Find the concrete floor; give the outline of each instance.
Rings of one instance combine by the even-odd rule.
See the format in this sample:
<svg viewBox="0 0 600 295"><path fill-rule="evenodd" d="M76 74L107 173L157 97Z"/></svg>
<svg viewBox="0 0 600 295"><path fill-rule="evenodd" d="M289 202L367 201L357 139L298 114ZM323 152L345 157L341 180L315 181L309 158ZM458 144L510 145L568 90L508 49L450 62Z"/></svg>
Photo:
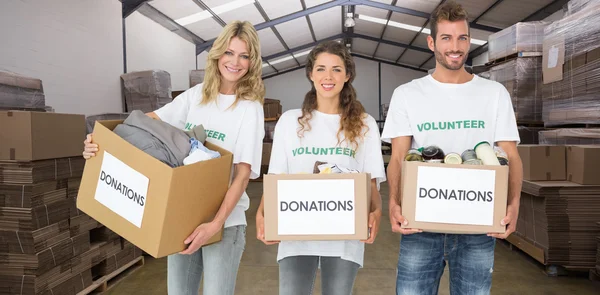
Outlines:
<svg viewBox="0 0 600 295"><path fill-rule="evenodd" d="M550 295L555 294L600 295L600 284L593 283L583 276L547 277L539 264L520 252L510 250L504 242L498 242L496 249L495 264L493 279L492 294L539 294ZM237 280L236 293L241 295L254 294L278 294L278 266L276 262L277 246L266 246L256 239L255 216L262 192L262 183L252 182L247 190L252 203L247 213L248 222L246 247L241 263ZM354 288L354 295L364 294L374 295L385 294L395 294L395 270L400 236L391 232L387 211L387 185L383 184L381 190L384 206L381 228L374 244L366 246L365 267L359 271ZM115 285L105 294L166 294L166 259L153 259L147 256L146 265ZM446 270L442 278L439 294L449 294L448 274ZM321 294L318 278L314 294Z"/></svg>

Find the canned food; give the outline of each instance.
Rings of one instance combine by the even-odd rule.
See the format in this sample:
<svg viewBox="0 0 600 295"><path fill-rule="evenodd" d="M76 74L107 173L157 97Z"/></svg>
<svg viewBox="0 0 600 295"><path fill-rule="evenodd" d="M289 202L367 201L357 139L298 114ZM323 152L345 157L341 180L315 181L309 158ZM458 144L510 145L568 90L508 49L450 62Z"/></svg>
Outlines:
<svg viewBox="0 0 600 295"><path fill-rule="evenodd" d="M489 143L484 141L477 144L474 148L476 152L478 158L482 160L482 162L486 165L500 165L497 158L496 154L493 148Z"/></svg>
<svg viewBox="0 0 600 295"><path fill-rule="evenodd" d="M435 159L429 159L431 160L426 160L423 162L430 163L443 163L443 160Z"/></svg>
<svg viewBox="0 0 600 295"><path fill-rule="evenodd" d="M462 163L462 159L460 155L456 153L450 153L444 157L444 163L449 164L460 164Z"/></svg>
<svg viewBox="0 0 600 295"><path fill-rule="evenodd" d="M417 161L422 162L423 160L422 156L420 154L410 153L406 155L404 159L406 161Z"/></svg>
<svg viewBox="0 0 600 295"><path fill-rule="evenodd" d="M507 166L508 166L508 159L504 157L497 157L500 164L500 165Z"/></svg>
<svg viewBox="0 0 600 295"><path fill-rule="evenodd" d="M479 159L469 159L471 160L464 161L463 164L468 165L483 165L483 162Z"/></svg>
<svg viewBox="0 0 600 295"><path fill-rule="evenodd" d="M426 161L429 160L438 160L442 161L444 158L444 153L439 147L435 146L430 146L423 148L421 152L424 160Z"/></svg>
<svg viewBox="0 0 600 295"><path fill-rule="evenodd" d="M477 159L477 156L475 151L471 149L467 149L469 150L464 151L461 156L463 162L465 162L469 160L472 160Z"/></svg>

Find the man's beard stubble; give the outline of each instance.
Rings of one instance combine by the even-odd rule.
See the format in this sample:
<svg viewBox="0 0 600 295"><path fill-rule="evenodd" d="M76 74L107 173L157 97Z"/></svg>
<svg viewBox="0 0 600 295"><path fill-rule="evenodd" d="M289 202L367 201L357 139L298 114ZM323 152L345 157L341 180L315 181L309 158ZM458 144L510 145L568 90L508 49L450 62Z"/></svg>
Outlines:
<svg viewBox="0 0 600 295"><path fill-rule="evenodd" d="M466 61L468 57L468 53L465 53L461 51L453 52L449 52L449 54L455 53L458 54L462 54L462 60L457 64L450 64L446 62L446 56L440 52L435 48L434 54L437 61L439 63L445 68L449 70L457 70L461 69L466 62Z"/></svg>

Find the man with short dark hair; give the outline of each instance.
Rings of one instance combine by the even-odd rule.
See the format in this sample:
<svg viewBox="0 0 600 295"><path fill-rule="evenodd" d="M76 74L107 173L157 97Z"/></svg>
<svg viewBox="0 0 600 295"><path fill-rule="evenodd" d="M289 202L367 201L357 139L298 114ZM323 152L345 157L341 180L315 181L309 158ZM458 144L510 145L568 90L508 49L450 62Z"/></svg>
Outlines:
<svg viewBox="0 0 600 295"><path fill-rule="evenodd" d="M467 12L455 2L446 2L430 15L431 35L427 38L429 48L435 53L436 67L432 74L400 86L394 91L381 139L392 144L392 154L388 169L388 180L390 184L389 212L392 230L402 234L397 271L397 294L437 294L440 280L447 262L450 269L450 294L489 294L494 262L495 238L504 239L515 230L518 216L520 195L522 183L522 163L515 145L520 141L511 99L506 89L500 84L468 73L464 68L470 46L470 35ZM509 187L507 213L501 223L508 226L504 234L451 234L424 232L418 229L412 229L402 215L400 181L402 163L410 148L417 148L435 145L447 153L454 152L461 153L482 141L487 141L500 147L506 152L509 163ZM458 124L452 128L426 128L423 126L445 126L445 122L474 122L479 124Z"/></svg>

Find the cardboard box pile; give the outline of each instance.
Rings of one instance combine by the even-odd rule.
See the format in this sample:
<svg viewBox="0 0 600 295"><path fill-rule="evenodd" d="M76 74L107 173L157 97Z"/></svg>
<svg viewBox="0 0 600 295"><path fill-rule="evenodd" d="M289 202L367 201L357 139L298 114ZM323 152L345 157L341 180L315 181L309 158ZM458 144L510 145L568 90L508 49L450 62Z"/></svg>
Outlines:
<svg viewBox="0 0 600 295"><path fill-rule="evenodd" d="M92 272L92 267L106 260L110 253L116 254L123 249L121 237L112 234L95 221L76 209L76 198L85 162L81 155L82 143L85 133L85 121L83 115L13 111L0 112L0 138L6 139L0 142L0 287L0 294L76 294L92 284L93 278L100 274ZM115 246L113 251L103 251L108 243ZM94 257L94 262L85 263L84 257Z"/></svg>
<svg viewBox="0 0 600 295"><path fill-rule="evenodd" d="M571 6L575 11L570 12L562 19L550 24L545 28L543 62L543 120L546 126L554 126L572 124L600 124L600 104L597 99L600 92L600 3L596 1L584 2Z"/></svg>
<svg viewBox="0 0 600 295"><path fill-rule="evenodd" d="M266 98L263 106L264 112L264 118L267 119L276 119L280 117L282 113L282 106L279 100Z"/></svg>
<svg viewBox="0 0 600 295"><path fill-rule="evenodd" d="M492 66L489 71L489 79L500 83L504 85L510 94L517 121L520 122L542 122L542 57L518 57L508 61Z"/></svg>
<svg viewBox="0 0 600 295"><path fill-rule="evenodd" d="M204 78L205 74L205 70L190 70L189 77L190 89L198 84L203 83Z"/></svg>
<svg viewBox="0 0 600 295"><path fill-rule="evenodd" d="M539 144L558 145L600 145L600 128L559 128L561 129L545 130L539 132Z"/></svg>
<svg viewBox="0 0 600 295"><path fill-rule="evenodd" d="M545 130L543 127L534 127L522 126L518 126L518 128L519 136L521 140L520 144L538 144L539 142L539 132Z"/></svg>
<svg viewBox="0 0 600 295"><path fill-rule="evenodd" d="M132 72L121 75L126 105L126 111L130 112L134 110L140 110L144 112L152 112L172 101L171 90L171 78L168 72L161 70L151 70L149 71Z"/></svg>
<svg viewBox="0 0 600 295"><path fill-rule="evenodd" d="M129 113L105 113L101 114L93 115L86 117L86 131L88 134L92 133L94 126L96 121L107 120L125 120L129 115Z"/></svg>
<svg viewBox="0 0 600 295"><path fill-rule="evenodd" d="M595 268L597 247L596 238L600 233L600 229L595 225L600 218L600 185L581 185L566 181L542 181L538 182L524 181L521 199L521 204L517 226L517 234L533 244L544 250L546 265L560 265L566 268L583 269Z"/></svg>
<svg viewBox="0 0 600 295"><path fill-rule="evenodd" d="M559 265L566 268L579 269L589 269L594 267L597 249L596 238L600 232L600 228L594 226L600 219L600 169L597 164L600 160L600 146L545 146L526 145L517 147L523 160L524 180L522 190L519 215L516 234L543 251L543 262L547 265Z"/></svg>
<svg viewBox="0 0 600 295"><path fill-rule="evenodd" d="M488 52L490 60L494 60L512 55L513 54L521 52L542 52L542 46L544 34L544 28L547 24L547 22L536 21L538 22L520 22L498 32L493 34L488 37Z"/></svg>
<svg viewBox="0 0 600 295"><path fill-rule="evenodd" d="M600 273L600 235L599 233L596 239L597 241L597 246L596 263L596 271L599 275ZM600 222L598 222L597 225L598 230L600 233Z"/></svg>
<svg viewBox="0 0 600 295"><path fill-rule="evenodd" d="M41 80L3 71L0 71L0 108L5 110L16 109L45 111L45 97Z"/></svg>

